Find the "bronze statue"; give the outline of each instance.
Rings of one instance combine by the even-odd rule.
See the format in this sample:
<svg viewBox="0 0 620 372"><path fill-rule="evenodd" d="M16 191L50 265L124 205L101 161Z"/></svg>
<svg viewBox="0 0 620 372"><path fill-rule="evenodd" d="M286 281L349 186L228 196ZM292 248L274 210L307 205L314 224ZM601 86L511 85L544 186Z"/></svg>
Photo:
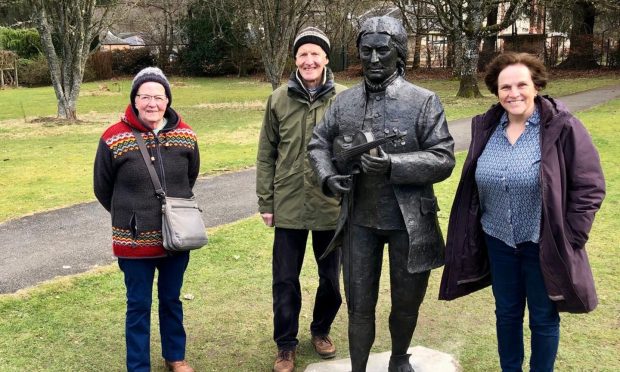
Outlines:
<svg viewBox="0 0 620 372"><path fill-rule="evenodd" d="M328 195L343 194L343 201L335 238L327 249L342 246L344 279L349 319L349 346L353 372L365 371L369 353L375 337L375 315L384 244L388 243L392 305L389 323L392 342L392 354L389 364L389 372L413 372L407 353L417 321L418 311L425 294L431 269L442 266L444 244L437 217L438 207L432 185L449 177L454 166L453 140L448 130L443 108L436 94L407 82L403 77L407 52L407 34L400 22L390 17L375 17L364 22L356 40L364 72L364 81L340 94L315 129L308 147L310 159L324 193ZM344 160L338 155L355 147L388 137L387 141L361 157Z"/></svg>

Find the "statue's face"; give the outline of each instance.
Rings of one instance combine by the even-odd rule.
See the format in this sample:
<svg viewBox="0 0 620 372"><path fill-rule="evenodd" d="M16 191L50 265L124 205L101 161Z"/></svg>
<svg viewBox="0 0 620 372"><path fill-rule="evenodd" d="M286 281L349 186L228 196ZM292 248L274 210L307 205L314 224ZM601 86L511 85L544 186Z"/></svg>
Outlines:
<svg viewBox="0 0 620 372"><path fill-rule="evenodd" d="M373 83L380 84L397 71L398 54L396 49L391 42L391 36L385 34L373 33L364 35L360 40L359 47L360 58L362 62L363 70L365 77Z"/></svg>

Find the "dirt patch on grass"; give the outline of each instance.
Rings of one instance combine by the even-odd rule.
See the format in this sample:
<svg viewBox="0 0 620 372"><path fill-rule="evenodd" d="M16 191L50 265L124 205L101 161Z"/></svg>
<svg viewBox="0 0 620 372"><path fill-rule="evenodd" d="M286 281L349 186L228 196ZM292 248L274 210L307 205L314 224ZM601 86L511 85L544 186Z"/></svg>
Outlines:
<svg viewBox="0 0 620 372"><path fill-rule="evenodd" d="M28 120L29 123L34 124L40 124L44 126L58 126L81 125L87 125L104 123L111 124L117 122L121 119L121 113L109 113L103 114L95 112L86 113L80 114L78 120L71 121L55 117L36 117Z"/></svg>
<svg viewBox="0 0 620 372"><path fill-rule="evenodd" d="M99 84L96 89L83 90L80 92L80 96L116 96L121 95L121 85L117 82L108 82L110 83Z"/></svg>
<svg viewBox="0 0 620 372"><path fill-rule="evenodd" d="M205 103L196 105L191 107L206 109L210 109L214 110L221 109L256 110L262 110L266 107L264 101L254 100L255 101L239 102L234 102L212 103Z"/></svg>
<svg viewBox="0 0 620 372"><path fill-rule="evenodd" d="M264 75L258 77L258 75L251 75L256 79L249 81L238 81L233 83L236 85L254 85L261 84L268 81Z"/></svg>
<svg viewBox="0 0 620 372"><path fill-rule="evenodd" d="M36 117L29 120L29 123L34 124L38 124L44 126L62 126L77 125L86 124L87 122L81 119L73 120L68 120L60 118L54 117Z"/></svg>
<svg viewBox="0 0 620 372"><path fill-rule="evenodd" d="M0 121L0 128L14 128L18 127L22 128L31 127L42 127L46 128L68 126L88 126L92 125L97 127L103 124L108 125L119 121L121 117L121 113L104 113L90 112L88 113L79 114L79 119L75 121L69 121L59 118L50 116L40 117L28 117L25 119L12 119Z"/></svg>
<svg viewBox="0 0 620 372"><path fill-rule="evenodd" d="M120 92L100 91L89 91L85 92L81 92L79 97L96 96L120 96L123 94Z"/></svg>
<svg viewBox="0 0 620 372"><path fill-rule="evenodd" d="M193 85L186 82L180 81L172 81L174 82L170 82L171 89L172 88L202 88L198 85Z"/></svg>

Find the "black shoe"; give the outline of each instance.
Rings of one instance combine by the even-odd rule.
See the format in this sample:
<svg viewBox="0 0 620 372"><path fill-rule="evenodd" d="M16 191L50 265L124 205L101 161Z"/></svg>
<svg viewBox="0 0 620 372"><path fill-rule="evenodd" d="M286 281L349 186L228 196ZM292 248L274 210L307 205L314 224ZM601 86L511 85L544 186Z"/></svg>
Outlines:
<svg viewBox="0 0 620 372"><path fill-rule="evenodd" d="M398 356L391 355L389 363L388 372L415 372L409 361L410 354L405 354L403 355L396 355Z"/></svg>

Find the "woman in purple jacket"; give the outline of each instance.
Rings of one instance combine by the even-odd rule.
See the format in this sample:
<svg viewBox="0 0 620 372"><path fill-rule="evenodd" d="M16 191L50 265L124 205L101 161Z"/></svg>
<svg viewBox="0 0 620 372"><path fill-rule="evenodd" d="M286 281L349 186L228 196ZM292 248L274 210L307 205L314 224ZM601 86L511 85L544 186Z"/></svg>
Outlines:
<svg viewBox="0 0 620 372"><path fill-rule="evenodd" d="M490 91L498 97L499 103L472 120L472 139L450 215L446 248L446 263L442 278L439 299L450 300L466 295L491 284L496 306L496 324L500 364L503 371L521 371L524 357L523 334L523 319L526 302L529 310L529 326L532 333L530 371L552 371L559 343L559 311L580 313L589 312L597 306L597 300L592 274L584 248L596 213L605 195L604 179L598 154L586 129L561 103L538 93L547 84L547 74L543 64L537 57L523 53L504 53L495 58L488 66L485 82Z"/></svg>

